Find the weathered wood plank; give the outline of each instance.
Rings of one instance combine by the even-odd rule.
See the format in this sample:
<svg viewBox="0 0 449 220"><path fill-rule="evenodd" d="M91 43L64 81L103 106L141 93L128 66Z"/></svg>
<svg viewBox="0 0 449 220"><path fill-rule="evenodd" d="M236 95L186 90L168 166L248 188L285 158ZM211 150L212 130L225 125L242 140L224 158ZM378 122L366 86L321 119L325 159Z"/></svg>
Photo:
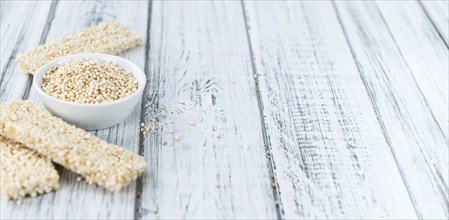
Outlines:
<svg viewBox="0 0 449 220"><path fill-rule="evenodd" d="M152 15L148 74L150 80L146 93L145 108L145 119L148 124L155 117L158 127L157 132L146 137L144 141L144 154L150 165L143 177L143 189L139 209L140 219L179 219L183 218L196 219L277 218L269 168L262 139L261 125L252 75L251 62L240 2L206 1L186 1L182 2L154 1L152 8ZM176 143L175 136L180 136L180 141ZM173 128L174 134L170 134Z"/></svg>
<svg viewBox="0 0 449 220"><path fill-rule="evenodd" d="M100 187L90 186L85 182L77 182L77 175L65 170L61 174L61 189L53 193L44 196L26 200L20 205L9 202L1 202L2 219L109 219L130 219L134 218L135 192L135 182L118 193L108 192ZM110 19L117 19L142 35L144 42L147 34L148 2L143 1L133 2L63 1L58 4L54 20L48 34L47 40L53 40L73 33L100 21ZM110 143L117 144L137 153L139 144L140 105L133 114L122 123L112 128L98 131L93 133ZM145 46L140 47L127 52L122 55L142 68L144 68ZM40 103L33 89L28 97L35 102Z"/></svg>
<svg viewBox="0 0 449 220"><path fill-rule="evenodd" d="M449 46L449 12L448 7L449 9L449 1L445 0L433 0L431 1L427 0L420 0L420 2L424 8L427 14L432 21L432 22L437 29L440 35L444 39L445 43Z"/></svg>
<svg viewBox="0 0 449 220"><path fill-rule="evenodd" d="M379 2L378 6L387 24L397 46L400 50L401 56L405 60L413 75L415 83L419 84L419 89L425 97L425 105L428 105L432 114L448 141L449 139L449 93L449 50L417 2L407 2L391 1L389 2Z"/></svg>
<svg viewBox="0 0 449 220"><path fill-rule="evenodd" d="M1 54L0 58L1 64L0 93L0 102L13 99L20 98L24 92L28 81L30 77L19 69L15 60L16 55L21 51L38 45L41 37L44 31L44 27L50 25L47 21L48 15L50 11L52 2L48 1L1 1L1 23L0 27L1 35Z"/></svg>
<svg viewBox="0 0 449 220"><path fill-rule="evenodd" d="M309 2L294 1L276 3L248 1L244 3L247 14L250 35L264 110L264 116L276 170L275 175L278 184L284 218L290 219L307 218L330 218L334 219L363 218L405 218L409 219L418 218L396 163L389 144L384 135L365 87L357 69L331 2Z"/></svg>
<svg viewBox="0 0 449 220"><path fill-rule="evenodd" d="M448 149L445 137L435 119L424 95L417 82L417 74L426 74L419 81L423 82L429 75L439 75L442 81L447 71L441 63L443 58L438 58L434 55L446 51L447 58L447 49L443 49L439 44L444 44L438 36L434 36L431 41L420 41L419 46L417 38L424 35L417 32L407 34L398 39L394 39L389 31L397 33L399 27L405 32L416 30L408 26L417 21L418 26L425 27L420 19L427 19L423 13L419 13L419 5L410 2L405 6L382 5L387 2L379 2L388 24L397 23L388 27L383 20L374 2L356 3L337 2L336 4L350 45L371 97L379 114L379 119L384 126L387 136L391 143L392 148L420 217L427 219L433 219L448 218L448 191L447 187L448 175ZM447 97L447 85L445 95L435 88L430 96ZM403 41L410 40L409 47L415 40L415 49L399 47L397 44L407 45ZM425 58L410 60L405 59L406 56L426 56L430 59ZM413 15L414 22L400 22L412 18L404 11L410 11ZM421 62L431 69L425 70L424 66L416 65ZM425 35L432 36L429 32L434 27L430 27ZM395 11L389 11L391 6ZM429 73L432 68L435 73ZM437 50L432 54L431 49ZM398 15L393 17L392 12ZM448 111L447 106L444 111Z"/></svg>

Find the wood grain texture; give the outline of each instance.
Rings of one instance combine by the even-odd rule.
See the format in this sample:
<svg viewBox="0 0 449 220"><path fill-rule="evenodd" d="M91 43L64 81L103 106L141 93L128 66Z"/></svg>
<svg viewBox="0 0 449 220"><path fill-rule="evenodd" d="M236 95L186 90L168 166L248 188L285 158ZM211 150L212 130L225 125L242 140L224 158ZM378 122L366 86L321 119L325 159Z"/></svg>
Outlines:
<svg viewBox="0 0 449 220"><path fill-rule="evenodd" d="M151 124L152 118L157 121L158 131L147 136L144 141L144 156L150 164L142 179L143 188L139 210L139 217L143 219L208 219L277 218L269 168L264 146L251 66L250 56L240 2L210 1L186 1L182 2L154 1L152 9L149 62L147 72L150 80L146 92L144 106L146 124ZM179 136L181 141L175 142L175 136Z"/></svg>
<svg viewBox="0 0 449 220"><path fill-rule="evenodd" d="M111 193L97 186L89 185L85 182L77 182L77 175L61 168L61 189L53 193L44 196L26 200L20 205L9 202L1 202L2 219L132 219L134 215L135 193L135 181L118 193ZM147 32L148 2L123 2L66 1L58 3L52 25L48 32L47 40L53 40L76 32L84 28L108 19L118 19L142 35L144 42ZM131 116L117 126L108 129L91 132L108 142L122 146L128 150L138 152L139 139L140 107ZM141 46L125 53L122 56L132 61L143 69L144 65L145 47ZM34 90L30 90L29 99L36 103L40 104Z"/></svg>
<svg viewBox="0 0 449 220"><path fill-rule="evenodd" d="M120 193L112 193L76 180L78 176L61 168L61 190L24 201L21 205L1 200L1 219L247 219L304 219L319 218L343 219L404 218L445 219L449 218L448 99L448 5L447 1L328 2L296 1L125 1L0 1L1 61L0 103L23 96L41 105L30 85L32 78L18 69L14 59L16 54L42 43L66 36L98 22L115 18L141 34L145 44L121 55L137 64L147 73L148 82L143 101L126 121L113 128L90 132L107 141L144 155L149 165L143 176ZM141 122L158 127L155 131L144 137L138 131Z"/></svg>
<svg viewBox="0 0 449 220"><path fill-rule="evenodd" d="M45 32L45 27L50 26L47 22L47 16L50 12L52 2L49 1L41 2L32 1L28 2L24 1L1 1L1 23L0 27L1 39L1 55L0 59L1 63L0 96L1 102L22 97L25 92L26 87L30 79L29 75L20 70L15 60L16 55L22 51L38 45L43 33Z"/></svg>
<svg viewBox="0 0 449 220"><path fill-rule="evenodd" d="M449 5L449 1L445 0L420 0L420 2L424 8L428 16L432 21L432 22L435 27L439 32L440 35L448 46L449 46L449 9L448 11Z"/></svg>
<svg viewBox="0 0 449 220"><path fill-rule="evenodd" d="M385 138L369 97L355 64L331 2L284 2L276 4L250 1L245 3L249 30L264 109L264 116L276 170L275 175L279 188L283 217L287 219L331 218L335 219L386 218L418 218L388 143Z"/></svg>
<svg viewBox="0 0 449 220"><path fill-rule="evenodd" d="M420 15L427 19L424 14L414 11L421 8L416 8L410 3L402 7L395 6L397 17L391 18L393 11L389 11L391 6L382 5L387 2L380 2L382 15L374 2L359 3L335 2L350 45L372 100L379 115L379 119L385 130L392 149L420 218L429 219L437 219L448 218L448 191L447 187L448 173L448 150L447 143L438 123L432 115L432 111L416 80L416 74L438 74L444 79L445 66L439 63L442 59L433 60L425 58L409 62L403 56L412 55L434 56L439 50L438 44L444 43L437 38L427 42L437 44L431 47L423 41L419 41L421 45L416 45L421 53L404 50L399 45L404 45L405 40L415 41L420 34L407 34L408 38L394 39L393 37L402 37L388 32L399 27L384 23L383 14L387 21L400 22L412 17L402 14L404 10L413 12L414 23L418 23ZM428 62L426 66L433 66L435 73L425 72L423 67L415 64L423 61ZM444 98L444 94L439 94L437 89L433 89L434 95ZM404 23L402 30L414 31ZM419 26L424 27L421 22ZM421 76L425 78L429 76Z"/></svg>
<svg viewBox="0 0 449 220"><path fill-rule="evenodd" d="M413 74L415 80L419 87L419 91L425 96L425 102L423 105L427 105L434 118L437 122L447 140L449 140L449 89L449 50L420 6L417 2L409 2L392 1L388 2L380 2L377 4L401 53L401 55L408 65L408 67Z"/></svg>

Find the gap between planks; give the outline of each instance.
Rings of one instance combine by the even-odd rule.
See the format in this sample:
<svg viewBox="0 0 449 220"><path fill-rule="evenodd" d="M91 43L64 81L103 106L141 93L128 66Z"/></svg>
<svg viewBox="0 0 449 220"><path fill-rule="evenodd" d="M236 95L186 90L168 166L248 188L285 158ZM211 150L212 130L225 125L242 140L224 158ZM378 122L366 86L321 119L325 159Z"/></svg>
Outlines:
<svg viewBox="0 0 449 220"><path fill-rule="evenodd" d="M413 81L417 87L420 95L423 97L425 104L428 110L431 114L432 118L438 126L439 129L442 135L446 137L446 144L448 144L448 138L445 133L438 120L428 101L426 96L423 92L416 78L413 73L414 71L406 61L406 66L410 73L413 79ZM376 8L379 13L380 17L388 31L388 32L397 48L401 58L405 60L406 60L402 51L393 33L391 28L386 19L382 11L379 7L378 3L375 3ZM431 19L427 16L427 18L432 25L433 27L440 37L442 36L434 25ZM426 13L424 8L420 8ZM445 42L443 38L442 40L444 42Z"/></svg>
<svg viewBox="0 0 449 220"><path fill-rule="evenodd" d="M386 129L384 121L373 96L374 96L369 88L368 83L358 62L357 61L354 49L348 38L348 33L343 24L340 13L337 8L334 1L332 1L333 7L336 13L337 18L345 37L346 42L350 50L355 63L359 74L372 105L378 122L382 130L383 135L390 149L394 159L395 163L399 170L401 177L411 201L414 208L415 212L419 219L422 219L422 214L418 211L417 207L416 200L410 191L410 187L405 179L405 175L398 161L395 150L393 149L391 140Z"/></svg>
<svg viewBox="0 0 449 220"><path fill-rule="evenodd" d="M61 173L62 179L61 183L67 186L60 189L58 192L42 196L33 200L28 200L20 207L10 204L4 208L2 202L2 216L14 216L17 218L27 218L40 216L46 218L73 218L75 216L85 216L83 218L104 218L107 216L114 218L132 218L134 214L135 188L134 181L130 186L118 193L114 194L107 192L101 188L89 186L83 183L76 183L76 177L72 173L65 171ZM132 9L140 9L138 5L129 4L125 5L104 3L93 4L90 2L66 2L60 1L57 8L57 2L50 2L48 8L53 5L57 18L53 23L48 22L42 25L36 35L40 42L28 45L28 47L34 46L45 42L51 38L56 39L62 36L70 34L95 22L100 21L105 18L122 18L127 24L140 32L145 27L139 28L139 21L131 19L127 20L129 14L124 14L119 11L122 6ZM138 140L138 130L136 126L139 122L137 119L138 110L135 116L129 118L121 124L108 130L101 130L94 133L102 139L128 148L136 146L138 144L124 144L128 141L123 138L123 134L131 134L128 139ZM87 208L81 212L73 210L73 207L82 206L83 202L79 195L94 203L99 202L104 203L104 207L110 207L106 209L97 210L93 207ZM129 59L136 58L133 60L141 66L144 55L142 52L140 58L136 59L138 54L144 48L140 48L132 51L121 54ZM80 13L75 15L83 18L78 20L67 20L72 14L66 12L75 7ZM60 27L67 21L73 26L59 32L56 26ZM38 103L35 92L31 89L27 98ZM47 21L51 21L53 16L47 12L41 16L43 21L47 14ZM146 10L147 6L142 2L145 7L140 7L142 9L137 12L143 14L147 18ZM127 210L120 210L113 206L125 206ZM127 127L131 128L131 132L123 131ZM18 97L24 96L22 92L16 96ZM25 78L20 85L25 85ZM48 207L52 207L51 211L47 211ZM25 209L29 212L19 211ZM87 21L84 25L81 21ZM143 19L140 21L144 22L147 20ZM136 153L138 149L134 148ZM63 205L64 209L60 208Z"/></svg>
<svg viewBox="0 0 449 220"><path fill-rule="evenodd" d="M50 30L53 19L54 19L57 6L58 6L59 0L56 0L52 1L49 12L47 16L46 22L39 41L39 45L41 45L45 43L49 32ZM31 88L32 87L33 75L29 74L27 81L25 85L25 89L23 95L22 94L22 99L24 100L28 99Z"/></svg>
<svg viewBox="0 0 449 220"><path fill-rule="evenodd" d="M12 33L5 35L1 38L2 48L2 70L0 82L0 100L4 101L22 97L24 91L27 87L25 86L28 79L29 75L21 72L19 67L14 61L17 54L22 50L39 43L38 42L46 25L45 21L51 6L51 2L45 3L35 2L32 4L27 4L26 2L8 1L10 2L1 1L1 6L6 8L9 7L13 9L6 13L1 25L3 33L11 32L15 32L16 29L20 28L19 33ZM12 18L13 13L26 13L26 15L19 18ZM28 9L27 5L31 5L36 11L32 12ZM8 60L3 59L8 54ZM38 15L42 12L43 16Z"/></svg>
<svg viewBox="0 0 449 220"><path fill-rule="evenodd" d="M252 37L262 37L261 41L256 41L257 55L256 60L259 67L269 73L263 76L261 85L275 91L286 91L285 85L290 84L294 94L285 95L285 101L277 94L268 97L265 89L262 93L263 101L268 100L268 115L270 112L270 99L274 100L271 107L279 111L279 115L268 116L268 129L276 129L277 122L281 133L289 126L296 126L277 139L276 132L269 133L279 154L284 153L279 147L284 145L288 147L285 158L274 158L282 164L282 159L289 158L291 153L298 153L298 163L291 165L299 169L296 173L286 170L288 164L284 163L277 172L283 177L280 190L283 194L284 206L288 207L285 215L291 218L317 216L357 216L361 217L386 216L416 216L414 208L410 202L402 177L395 170L397 165L391 155L391 149L385 142L382 129L376 125L376 116L368 106L373 104L367 95L356 96L351 94L362 94L366 91L349 49L344 34L340 38L341 24L334 22L334 9L325 5L296 5L290 2L285 8L251 8L250 24ZM308 99L293 100L303 91L291 85L300 71L311 72L314 77L321 72L327 73L321 79L322 87L312 84L317 78L301 80L311 83L302 86L308 88L313 103L324 97L330 101L321 107L323 114L315 116L324 125L330 124L332 129L319 125L300 128L302 115L314 118L314 113L308 113L307 109L313 112L319 108L305 106ZM323 127L324 135L330 137L341 129L343 130L334 137L340 142L325 139L321 142L313 142L315 138L309 142L311 150L304 144L297 145L297 140L310 139L311 131L316 131L318 140L321 129L315 127ZM346 139L339 140L341 134L359 140L360 147L349 148L348 152L344 149ZM306 198L311 188L334 186L330 184L338 185L335 190L327 190L329 195L317 195L318 191ZM337 158L330 165L313 161L317 157L325 157L328 148L332 159ZM337 94L325 96L314 95L322 91L320 89ZM337 182L329 178L324 171L336 173ZM309 188L305 188L309 174L318 176L312 179ZM276 44L281 46L277 53L286 57L279 57L274 51L270 51ZM302 149L309 158L304 161L297 149ZM295 103L300 107L303 102L304 112L295 112ZM301 10L305 13L303 22L296 12L287 14L291 11L297 12ZM367 186L348 189L348 184L362 184ZM284 101L289 105L280 106L287 110L282 116L282 108L276 107ZM345 169L355 165L355 179L345 178L354 176L352 169ZM287 195L303 189L304 193L293 196ZM356 153L356 163L345 162L353 160L350 156ZM283 77L284 81L277 87L276 80ZM298 120L288 121L289 116L298 116ZM276 14L284 14L289 20L279 18ZM341 115L357 115L361 110L360 117L356 118ZM295 175L303 169L306 177ZM329 200L334 193L339 202ZM358 179L359 169L363 174L363 179ZM286 40L283 44L274 43L280 39ZM382 172L387 166L392 172ZM341 196L344 192L352 192L352 197L348 194ZM356 103L349 101L345 102L345 96ZM299 61L307 70L300 68ZM284 27L277 27L282 24L291 25ZM380 181L373 183L375 176ZM397 207L397 201L401 201L401 206ZM331 52L338 52L333 58ZM333 66L324 69L328 63ZM316 16L318 10L323 13ZM296 45L301 50L294 50ZM330 37L331 32L337 36ZM309 62L315 65L308 67ZM265 28L271 24L273 28ZM271 76L277 72L276 78ZM339 204L342 211L338 212ZM324 13L325 8L330 11ZM298 54L303 56L302 61ZM343 82L346 86L340 87ZM327 116L328 112L334 115ZM282 45L287 45L284 49ZM352 146L350 142L346 144ZM305 164L304 168L300 165Z"/></svg>
<svg viewBox="0 0 449 220"><path fill-rule="evenodd" d="M275 200L276 210L277 215L278 219L282 219L282 201L278 189L279 185L276 178L275 167L275 162L271 156L271 149L268 136L265 118L264 117L263 104L261 96L260 91L258 76L258 72L256 68L255 60L255 55L253 50L251 38L249 32L248 18L246 12L245 6L242 0L240 1L243 15L248 46L250 51L251 66L253 71L253 76L255 87L256 93L260 119L262 130L263 140L268 159L268 164L273 183L274 184L273 191L273 195Z"/></svg>
<svg viewBox="0 0 449 220"><path fill-rule="evenodd" d="M352 5L341 3L334 3L341 24L357 65L371 98L373 97L373 104L378 115L387 139L391 144L393 155L400 170L401 174L419 218L434 218L446 216L447 198L447 186L438 169L447 170L444 165L440 166L430 165L427 156L443 164L447 163L445 144L444 133L439 134L441 130L437 121L432 119L432 111L427 104L425 96L414 78L414 74L423 74L418 65L413 68L408 67L410 61L403 57L407 44L397 45L403 33L399 32L392 33L391 21L396 21L396 31L399 24L406 27L407 15L398 15L400 19L395 19L390 16L396 12L384 10L388 8L394 8L390 5L383 5L383 12L378 4L356 4ZM413 18L416 14L417 22L409 22L409 24L420 23L420 18L428 21L424 14L414 13ZM406 6L422 11L417 5L396 5L400 12ZM371 42L373 50L365 51L360 47ZM437 35L435 47L440 43L446 48ZM382 105L385 103L391 103L392 107ZM411 42L418 41L419 37L413 38ZM434 48L427 44L422 48ZM426 59L426 63L432 62L432 59ZM437 136L426 136L434 133ZM365 14L371 15L363 19ZM429 24L429 28L433 31L433 27ZM389 14L389 19L383 18ZM435 71L441 73L441 68ZM401 82L408 82L401 86ZM389 76L388 73L397 73ZM403 124L402 127L394 124ZM433 153L438 150L442 153ZM377 28L374 24L380 24ZM413 30L412 25L408 28Z"/></svg>
<svg viewBox="0 0 449 220"><path fill-rule="evenodd" d="M234 218L240 216L267 218L277 218L267 161L265 157L266 153L260 126L259 111L256 100L253 75L248 44L245 34L246 29L240 2L225 4L221 2L186 2L181 5L155 1L153 7L150 43L150 66L147 72L153 80L151 86L147 91L144 107L147 121L155 116L165 129L173 125L183 138L181 142L175 146L162 146L160 141L171 137L159 133L153 133L145 139L145 155L152 167L143 175L143 188L140 218L205 218ZM194 107L178 113L178 99L188 99ZM157 107L164 105L175 112L159 116ZM226 141L216 139L212 135L217 131L226 136ZM222 57L227 57L236 65L226 65ZM253 145L250 150L244 150L242 144ZM227 14L232 14L234 19L222 19ZM231 45L225 48L221 42L225 42ZM242 95L235 97L236 93L244 91ZM189 126L189 121L194 121L194 126ZM245 117L241 110L252 117ZM230 80L236 80L231 87Z"/></svg>
<svg viewBox="0 0 449 220"><path fill-rule="evenodd" d="M418 0L419 3L422 9L433 26L438 33L441 38L448 48L449 48L449 38L448 33L446 33L445 34L443 28L445 28L445 27L439 27L438 23L437 18L432 16L431 14L432 12L424 5L423 1L426 1L424 0ZM449 24L445 23L446 25L446 31L447 32L449 27L447 25L449 25ZM436 4L435 2L431 2L431 3L427 2L426 4L430 4L432 3ZM448 22L449 22L449 21L445 21ZM444 24L444 21L443 22Z"/></svg>
<svg viewBox="0 0 449 220"><path fill-rule="evenodd" d="M147 77L147 82L150 80L149 74L149 64L150 60L149 56L150 50L150 36L152 16L152 10L153 0L150 0L148 4L147 21L145 49L144 73L145 73ZM136 181L135 203L134 204L134 219L141 219L140 212L140 208L142 201L141 196L143 189L143 183L142 176L139 176ZM143 133L139 131L139 135L138 146L139 146L138 153L139 155L144 156L145 147L144 142L144 137ZM145 122L145 101L146 97L142 95L141 104L141 112L139 125ZM147 94L147 91L149 87L149 83L146 82L143 94Z"/></svg>

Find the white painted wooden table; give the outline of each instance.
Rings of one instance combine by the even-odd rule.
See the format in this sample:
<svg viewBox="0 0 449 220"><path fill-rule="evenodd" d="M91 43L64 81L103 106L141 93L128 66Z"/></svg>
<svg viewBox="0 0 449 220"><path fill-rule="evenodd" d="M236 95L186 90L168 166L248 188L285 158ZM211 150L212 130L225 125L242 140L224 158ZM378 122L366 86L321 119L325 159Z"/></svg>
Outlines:
<svg viewBox="0 0 449 220"><path fill-rule="evenodd" d="M223 219L299 219L328 218L335 219L362 218L449 219L448 102L449 1L367 1L363 2L259 1L125 1L1 1L1 102L22 97L39 103L34 90L30 88L32 77L20 71L14 57L20 52L73 33L103 20L118 19L142 35L143 45L121 55L137 64L147 73L148 81L143 102L127 120L112 128L93 132L103 139L145 156L149 166L142 177L119 193L110 193L101 188L76 181L76 175L61 169L61 189L53 193L26 200L21 204L1 200L1 219L8 219ZM155 120L159 130L145 137L140 134L139 125Z"/></svg>

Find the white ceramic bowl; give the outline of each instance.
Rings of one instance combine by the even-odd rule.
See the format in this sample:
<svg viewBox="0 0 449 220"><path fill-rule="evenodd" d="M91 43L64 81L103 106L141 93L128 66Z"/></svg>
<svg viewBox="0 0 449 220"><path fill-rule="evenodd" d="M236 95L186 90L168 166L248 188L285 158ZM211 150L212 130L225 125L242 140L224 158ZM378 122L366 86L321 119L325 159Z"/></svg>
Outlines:
<svg viewBox="0 0 449 220"><path fill-rule="evenodd" d="M76 54L55 59L47 63L37 70L33 79L33 86L43 104L52 114L61 118L69 123L86 130L94 130L106 128L113 126L121 122L131 114L141 99L146 82L146 75L141 69L131 62L121 57L104 54ZM56 65L58 65L73 60L82 59L85 58L96 59L102 61L111 61L116 63L125 70L132 72L138 81L138 88L136 92L124 98L110 102L98 104L85 104L66 101L56 98L43 91L41 87L43 75L47 73L49 69Z"/></svg>

